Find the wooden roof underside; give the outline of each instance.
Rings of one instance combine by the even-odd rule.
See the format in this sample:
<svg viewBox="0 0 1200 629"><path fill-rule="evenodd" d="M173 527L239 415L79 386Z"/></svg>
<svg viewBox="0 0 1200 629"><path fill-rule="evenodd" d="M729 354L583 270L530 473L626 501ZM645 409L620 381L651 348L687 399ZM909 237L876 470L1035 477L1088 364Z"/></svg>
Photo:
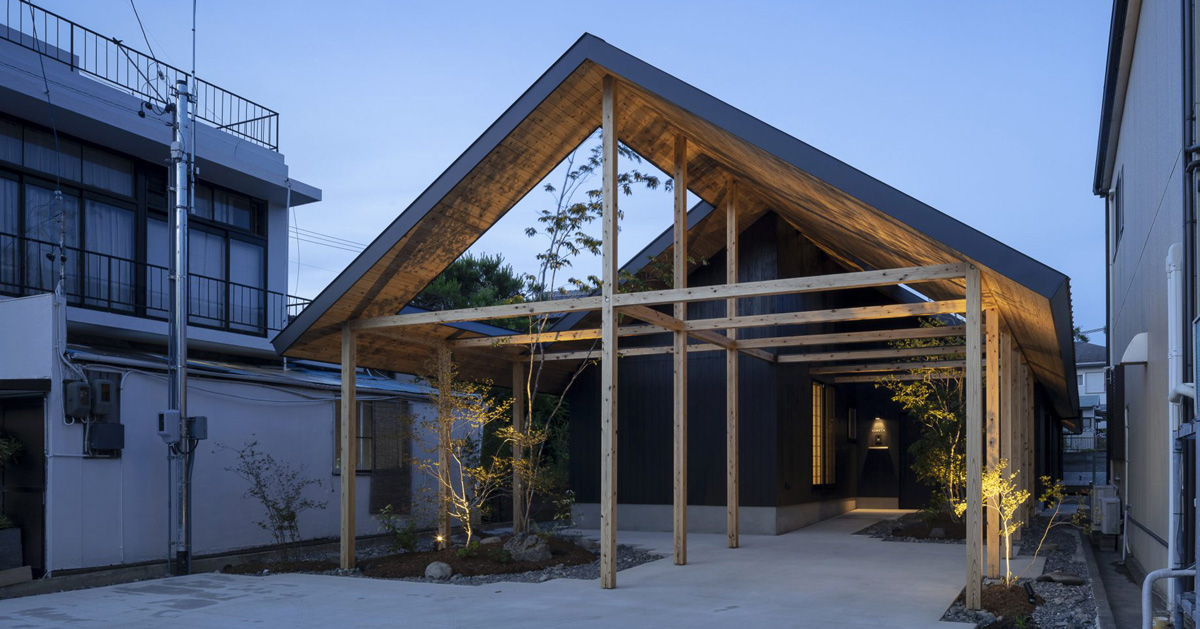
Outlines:
<svg viewBox="0 0 1200 629"><path fill-rule="evenodd" d="M983 271L985 294L1000 311L1036 375L1054 398L1060 415L1072 416L1077 404L1070 347L1069 287L1064 276L638 60L597 39L586 35L479 139L276 339L276 346L288 356L333 362L340 360L340 327L349 320L395 314L521 199L600 125L601 79L607 71L620 78L618 126L621 141L664 172L672 171L674 135L682 132L688 139L689 190L719 209L727 176L736 178L742 191L738 205L743 227L765 211L773 211L847 267L868 269L934 265L967 260ZM402 339L384 332L365 335L357 358L362 366L409 372L422 370L431 341L473 334L437 325L405 330ZM698 260L724 249L724 210L715 210L689 230L689 254ZM473 369L463 368L502 381L511 370L507 358L480 353ZM959 283L924 284L919 289L933 299L960 299L965 291ZM727 120L720 126L709 119L719 114ZM536 102L525 115L519 105ZM796 166L798 160L812 163L806 170Z"/></svg>

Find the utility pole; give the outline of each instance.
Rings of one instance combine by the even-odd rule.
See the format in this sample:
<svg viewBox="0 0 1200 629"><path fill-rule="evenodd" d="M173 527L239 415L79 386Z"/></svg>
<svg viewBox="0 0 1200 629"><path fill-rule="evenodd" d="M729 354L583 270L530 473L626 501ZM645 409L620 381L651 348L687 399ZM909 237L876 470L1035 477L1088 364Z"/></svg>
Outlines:
<svg viewBox="0 0 1200 629"><path fill-rule="evenodd" d="M188 246L188 220L192 195L192 161L189 111L191 100L187 81L179 80L176 85L176 97L174 121L174 136L170 151L174 186L174 209L170 217L170 230L173 240L172 254L169 264L171 295L169 310L169 361L168 412L160 416L160 433L167 444L170 476L175 481L171 491L171 546L168 562L174 559L173 573L177 575L189 574L191 566L191 460L194 442L190 437L187 408Z"/></svg>

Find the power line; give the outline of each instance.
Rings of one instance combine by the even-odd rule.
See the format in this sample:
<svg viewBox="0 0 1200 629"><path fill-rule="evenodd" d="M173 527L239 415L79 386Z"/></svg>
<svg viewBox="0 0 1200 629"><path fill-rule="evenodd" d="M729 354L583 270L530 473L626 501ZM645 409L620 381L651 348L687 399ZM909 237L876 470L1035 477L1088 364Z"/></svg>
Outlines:
<svg viewBox="0 0 1200 629"><path fill-rule="evenodd" d="M366 244L327 234L310 230L300 228L297 226L292 229L307 236L313 236L328 240L335 241L349 245L364 248L367 246Z"/></svg>

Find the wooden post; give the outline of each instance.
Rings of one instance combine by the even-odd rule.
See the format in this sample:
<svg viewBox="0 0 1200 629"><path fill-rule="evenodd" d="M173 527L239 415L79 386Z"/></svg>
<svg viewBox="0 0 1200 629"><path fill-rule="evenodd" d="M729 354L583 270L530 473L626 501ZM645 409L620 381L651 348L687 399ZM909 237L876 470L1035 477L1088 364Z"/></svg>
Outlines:
<svg viewBox="0 0 1200 629"><path fill-rule="evenodd" d="M1002 358L1000 334L1000 321L997 309L993 306L985 311L986 339L986 453L986 464L989 469L994 469L999 462L1000 454L1000 413L1002 384L1000 375ZM999 518L994 510L988 510L985 517L987 530L985 546L987 553L986 565L988 578L1000 578L1000 551Z"/></svg>
<svg viewBox="0 0 1200 629"><path fill-rule="evenodd" d="M1003 391L1001 456L1009 462L1007 473L1017 475L1016 485L1018 489L1022 488L1022 479L1026 476L1022 460L1023 446L1021 439L1022 417L1019 351L1011 333L1004 334L1002 351L1004 355L1004 386ZM1019 527L1011 536L1012 540L1017 541L1021 540L1021 531ZM1014 522L1019 520L1021 506L1014 514ZM1007 549L1011 556L1012 548Z"/></svg>
<svg viewBox="0 0 1200 629"><path fill-rule="evenodd" d="M1026 478L1026 488L1032 496L1031 500L1026 506L1023 516L1027 524L1031 523L1031 518L1036 504L1037 494L1037 477L1036 464L1034 456L1034 446L1035 424L1033 382L1032 373L1028 363L1024 361L1021 366L1022 408L1023 422L1025 426L1024 445L1024 452L1025 466L1028 471Z"/></svg>
<svg viewBox="0 0 1200 629"><path fill-rule="evenodd" d="M607 589L616 588L617 467L618 355L617 315L612 299L615 292L618 269L617 256L618 225L617 182L618 135L616 110L617 98L616 78L606 74L603 78L602 117L602 256L601 388L602 404L600 416L601 420L601 548L600 571L601 587Z"/></svg>
<svg viewBox="0 0 1200 629"><path fill-rule="evenodd" d="M438 370L438 443L437 452L439 480L437 498L437 535L439 548L449 547L451 534L451 523L449 513L450 451L451 428L453 407L452 358L448 346L443 343L438 346L437 354Z"/></svg>
<svg viewBox="0 0 1200 629"><path fill-rule="evenodd" d="M356 558L355 490L356 486L357 450L356 357L356 343L355 332L346 324L342 330L341 360L340 447L340 479L341 485L340 508L340 569L351 570L355 568Z"/></svg>
<svg viewBox="0 0 1200 629"><path fill-rule="evenodd" d="M513 529L514 534L523 534L526 530L526 519L524 475L526 471L524 464L524 445L515 441L512 445L513 471L512 485ZM512 413L514 433L521 439L525 436L526 403L525 403L528 381L525 374L524 364L520 361L514 361L512 370L513 386L513 402Z"/></svg>
<svg viewBox="0 0 1200 629"><path fill-rule="evenodd" d="M685 565L687 561L687 375L688 358L687 351L688 338L685 331L680 330L673 333L673 375L674 481L673 528L674 536L673 559L675 565ZM675 139L674 166L673 289L686 288L688 263L687 248L687 139L678 134ZM675 319L686 321L687 303L677 302L673 306Z"/></svg>
<svg viewBox="0 0 1200 629"><path fill-rule="evenodd" d="M982 589L982 468L981 463L983 427L982 414L982 380L981 321L982 313L981 280L978 268L971 264L966 271L966 363L965 373L966 403L966 448L967 470L966 497L967 506L966 519L967 564L966 603L967 609L980 609Z"/></svg>
<svg viewBox="0 0 1200 629"><path fill-rule="evenodd" d="M727 468L727 539L729 548L738 548L739 542L739 353L736 349L726 350L726 394ZM736 181L730 179L727 185L726 206L726 284L738 283L738 223L736 199L737 187ZM726 302L726 317L737 317L737 298L728 298ZM730 340L737 340L737 328L731 328L725 332Z"/></svg>

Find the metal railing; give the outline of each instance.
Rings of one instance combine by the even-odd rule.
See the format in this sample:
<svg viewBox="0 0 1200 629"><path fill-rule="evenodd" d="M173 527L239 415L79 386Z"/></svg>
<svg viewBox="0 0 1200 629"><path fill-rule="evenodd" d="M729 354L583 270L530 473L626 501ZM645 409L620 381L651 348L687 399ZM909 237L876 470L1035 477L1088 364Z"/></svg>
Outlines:
<svg viewBox="0 0 1200 629"><path fill-rule="evenodd" d="M1063 434L1063 452L1070 452L1101 451L1106 451L1106 435L1102 434L1078 435L1073 435Z"/></svg>
<svg viewBox="0 0 1200 629"><path fill-rule="evenodd" d="M188 80L189 74L126 45L118 39L107 37L25 0L4 0L5 8L0 25L0 38L37 52L49 58L67 65L73 70L135 96L141 97L165 107L172 102L171 91L179 80ZM192 85L196 103L193 113L197 118L217 128L269 149L278 151L279 113L196 77Z"/></svg>
<svg viewBox="0 0 1200 629"><path fill-rule="evenodd" d="M69 305L154 319L166 319L170 302L170 282L168 268L120 257L66 246L64 291ZM311 301L306 299L225 280L189 273L188 315L190 324L239 333L262 336L279 331ZM53 291L59 276L58 243L0 233L0 295L21 296Z"/></svg>

